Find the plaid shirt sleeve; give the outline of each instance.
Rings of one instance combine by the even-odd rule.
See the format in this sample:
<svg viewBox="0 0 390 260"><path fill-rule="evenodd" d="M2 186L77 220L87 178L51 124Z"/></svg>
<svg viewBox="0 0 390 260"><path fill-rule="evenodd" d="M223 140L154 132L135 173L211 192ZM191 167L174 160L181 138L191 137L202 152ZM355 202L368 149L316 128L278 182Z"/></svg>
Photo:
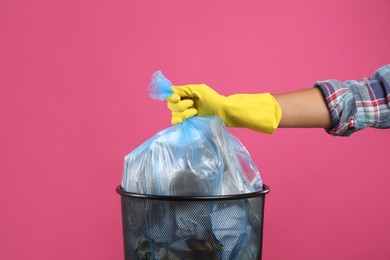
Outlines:
<svg viewBox="0 0 390 260"><path fill-rule="evenodd" d="M329 134L337 136L348 136L355 132L363 129L367 127L384 128L390 128L390 65L386 65L378 69L370 78L366 78L359 82L352 80L342 82L335 80L319 81L315 83L313 87L319 87L322 91L330 111L333 125L333 129L325 129Z"/></svg>

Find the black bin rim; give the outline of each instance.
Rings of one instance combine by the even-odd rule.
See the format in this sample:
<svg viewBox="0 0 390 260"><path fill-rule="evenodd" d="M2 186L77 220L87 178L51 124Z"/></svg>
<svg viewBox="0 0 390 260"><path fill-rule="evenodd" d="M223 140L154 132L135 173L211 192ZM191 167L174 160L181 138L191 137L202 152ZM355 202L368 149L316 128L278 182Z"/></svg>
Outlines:
<svg viewBox="0 0 390 260"><path fill-rule="evenodd" d="M263 189L259 191L249 193L241 194L228 195L210 196L175 196L161 195L143 194L124 191L120 184L116 188L116 192L120 195L124 197L128 197L142 199L158 200L167 201L210 201L233 200L238 200L258 197L260 196L264 196L270 192L270 187L264 184L263 185Z"/></svg>

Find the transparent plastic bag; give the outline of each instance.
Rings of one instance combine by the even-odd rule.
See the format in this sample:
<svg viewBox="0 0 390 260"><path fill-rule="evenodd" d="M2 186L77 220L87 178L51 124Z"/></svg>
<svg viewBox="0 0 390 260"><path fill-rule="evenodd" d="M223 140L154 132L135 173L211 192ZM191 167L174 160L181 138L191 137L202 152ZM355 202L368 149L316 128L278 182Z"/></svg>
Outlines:
<svg viewBox="0 0 390 260"><path fill-rule="evenodd" d="M126 156L122 182L122 188L126 191L144 194L157 195L190 196L229 195L247 193L261 190L262 186L260 175L248 152L239 140L229 133L219 117L193 117L180 124L173 126L158 133Z"/></svg>
<svg viewBox="0 0 390 260"><path fill-rule="evenodd" d="M122 182L122 188L127 191L144 194L161 195L186 196L232 195L257 191L262 189L262 181L258 170L245 147L237 138L230 134L219 117L193 117L186 120L182 123L161 131L126 156ZM149 96L159 100L164 100L173 92L171 88L172 84L159 70L153 74L152 81L148 88Z"/></svg>
<svg viewBox="0 0 390 260"><path fill-rule="evenodd" d="M230 134L219 117L212 117L193 117L159 132L134 150L125 157L122 185L123 190L135 193L153 195L176 196L217 196L243 194L262 190L262 181L259 172L250 155L244 146L237 138ZM249 252L254 235L252 231L256 218L252 217L256 207L245 201L232 201L221 203L192 204L178 203L176 207L165 203L157 203L150 207L141 207L145 223L133 228L140 236L134 237L131 246L136 252L143 240L148 241L153 259L165 259L170 250L186 255L191 253L191 246L188 241L205 241L212 236L223 246L215 252L223 259L233 259ZM149 94L152 98L164 100L172 93L171 82L158 71L153 74L152 82L148 88ZM258 253L255 249L253 254Z"/></svg>

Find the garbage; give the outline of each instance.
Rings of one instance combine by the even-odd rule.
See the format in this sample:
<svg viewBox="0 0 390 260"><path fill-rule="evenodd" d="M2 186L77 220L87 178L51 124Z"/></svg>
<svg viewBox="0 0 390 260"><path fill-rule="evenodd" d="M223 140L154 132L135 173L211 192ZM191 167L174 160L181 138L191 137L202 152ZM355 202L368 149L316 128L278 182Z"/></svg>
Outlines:
<svg viewBox="0 0 390 260"><path fill-rule="evenodd" d="M122 185L124 191L153 195L188 196L198 196L227 195L248 193L261 190L262 186L260 175L248 152L239 140L229 133L219 117L193 117L180 124L173 126L158 133L133 151L125 157Z"/></svg>
<svg viewBox="0 0 390 260"><path fill-rule="evenodd" d="M194 196L227 195L249 193L262 189L262 181L258 170L246 148L237 138L230 134L219 117L193 117L184 121L184 122L161 131L145 142L125 157L122 186L125 191L153 195ZM172 83L159 71L153 74L152 81L148 89L150 97L163 100L173 93L171 88Z"/></svg>
<svg viewBox="0 0 390 260"><path fill-rule="evenodd" d="M123 221L132 233L127 242L132 251L131 255L140 259L236 259L243 256L257 255L259 239L254 238L262 225L262 212L252 200L204 201L190 203L181 201L180 198L203 197L217 197L251 193L261 191L263 186L259 171L245 147L237 138L230 134L219 117L193 117L159 132L127 155L124 162L124 168L121 186L124 191L137 194L161 196L161 200L152 201L148 200L126 205L125 209L131 211L135 220L129 219ZM164 77L161 72L156 72L148 89L151 97L164 101L172 93L171 82ZM173 200L164 201L164 198L173 198Z"/></svg>

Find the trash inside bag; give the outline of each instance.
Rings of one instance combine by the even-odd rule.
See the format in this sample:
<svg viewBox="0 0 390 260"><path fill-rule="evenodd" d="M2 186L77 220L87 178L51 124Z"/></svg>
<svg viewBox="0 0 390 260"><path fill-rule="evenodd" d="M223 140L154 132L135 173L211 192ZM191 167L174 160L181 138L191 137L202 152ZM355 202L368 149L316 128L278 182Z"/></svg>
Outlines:
<svg viewBox="0 0 390 260"><path fill-rule="evenodd" d="M155 195L184 196L198 196L229 195L247 193L261 190L262 184L259 172L246 149L240 141L229 133L219 117L193 117L180 124L173 126L158 133L126 156L122 182L122 187L125 191L144 194Z"/></svg>
<svg viewBox="0 0 390 260"><path fill-rule="evenodd" d="M259 172L250 155L244 146L237 138L230 134L220 118L216 116L208 117L202 117L196 116L159 132L127 155L124 162L124 169L122 179L122 189L128 192L151 195L159 195L177 197L218 196L242 194L260 191L263 185ZM203 203L165 203L147 201L140 207L142 211L136 213L136 207L132 211L133 217L137 216L136 220L128 219L133 233L128 245L135 253L140 260L147 256L153 259L172 259L179 254L178 259L187 259L188 255L205 257L204 253L195 250L209 250L210 259L235 259L243 255L257 255L256 248L253 244L259 217L254 217L256 205L245 200L232 200L223 203L210 201ZM171 82L164 77L161 72L156 72L149 87L149 95L154 98L163 100L173 93L170 88Z"/></svg>
<svg viewBox="0 0 390 260"><path fill-rule="evenodd" d="M125 195L122 199L123 227L124 237L125 259L236 259L257 259L261 252L262 232L262 214L264 197L245 198L232 200L179 200L134 197Z"/></svg>

